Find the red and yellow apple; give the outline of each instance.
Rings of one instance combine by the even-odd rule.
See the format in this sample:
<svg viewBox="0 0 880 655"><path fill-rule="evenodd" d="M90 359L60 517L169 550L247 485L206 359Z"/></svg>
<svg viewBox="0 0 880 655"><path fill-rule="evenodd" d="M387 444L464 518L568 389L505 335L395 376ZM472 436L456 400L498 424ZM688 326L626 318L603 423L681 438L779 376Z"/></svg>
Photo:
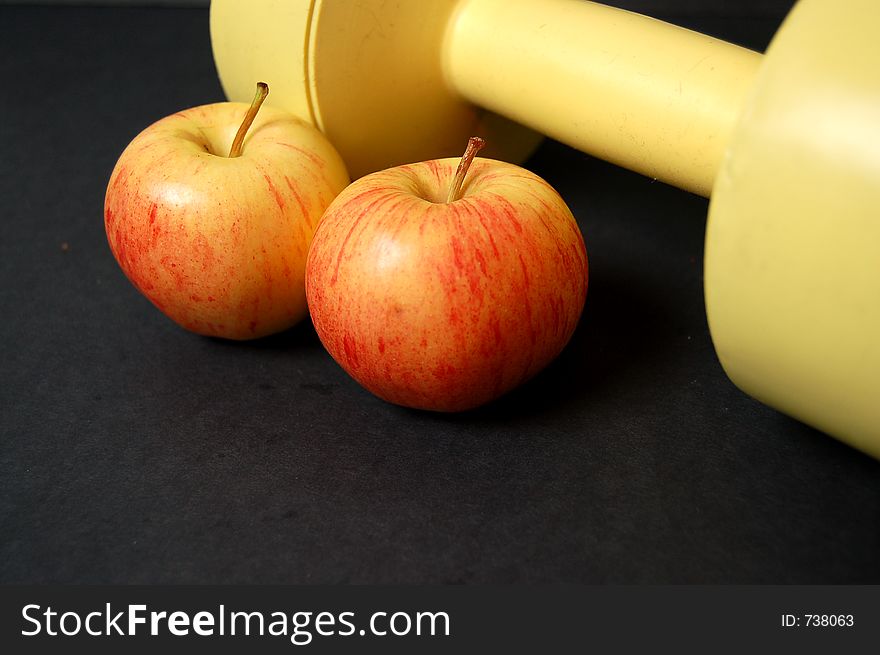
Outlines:
<svg viewBox="0 0 880 655"><path fill-rule="evenodd" d="M285 330L307 314L304 286L305 263L312 236L323 211L349 181L345 166L335 149L318 130L290 114L269 106L259 109L269 90L262 84L252 105L227 102L196 107L167 117L146 128L125 149L112 172L105 199L105 226L110 248L127 277L159 309L184 328L200 334L235 339L254 338Z"/></svg>
<svg viewBox="0 0 880 655"><path fill-rule="evenodd" d="M442 411L466 410L484 404L523 383L551 362L568 342L582 313L587 287L588 267L584 241L574 218L559 194L540 177L513 164L473 157L482 140L472 139L464 158L434 160L389 169L360 178L341 193L326 210L311 245L306 272L306 291L312 319L321 341L336 361L359 383L382 399L405 406Z"/></svg>

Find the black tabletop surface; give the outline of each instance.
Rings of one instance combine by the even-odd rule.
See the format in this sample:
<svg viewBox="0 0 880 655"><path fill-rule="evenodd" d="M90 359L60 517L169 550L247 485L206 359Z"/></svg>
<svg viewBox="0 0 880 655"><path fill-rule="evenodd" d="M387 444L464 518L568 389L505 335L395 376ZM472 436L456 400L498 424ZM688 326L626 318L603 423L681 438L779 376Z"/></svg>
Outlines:
<svg viewBox="0 0 880 655"><path fill-rule="evenodd" d="M390 406L361 389L326 354L308 322L281 335L245 344L189 335L160 314L126 280L107 247L102 217L104 189L114 162L129 140L150 122L183 108L224 99L213 67L205 10L0 8L0 49L0 230L2 386L0 390L0 583L880 583L880 463L745 396L725 376L710 344L702 293L702 257L707 201L606 164L554 142L546 142L525 165L552 183L569 203L585 235L592 273L585 312L572 342L557 361L526 386L480 410L458 415L437 415ZM717 19L694 22L692 26L763 49L779 21Z"/></svg>

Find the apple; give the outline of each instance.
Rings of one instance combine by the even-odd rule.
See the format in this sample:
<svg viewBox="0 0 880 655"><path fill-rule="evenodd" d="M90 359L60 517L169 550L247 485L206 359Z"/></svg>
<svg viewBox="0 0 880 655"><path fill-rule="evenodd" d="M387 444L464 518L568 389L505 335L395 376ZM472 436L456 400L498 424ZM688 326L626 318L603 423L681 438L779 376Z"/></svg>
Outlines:
<svg viewBox="0 0 880 655"><path fill-rule="evenodd" d="M396 167L359 178L331 203L321 220L311 246L306 269L306 290L311 316L319 338L334 359L362 386L389 402L415 408L442 411L464 411L493 400L532 377L558 355L569 340L581 315L587 291L588 266L584 240L567 205L549 184L531 172L509 163L474 157L483 140L474 137L462 159L441 159Z"/></svg>
<svg viewBox="0 0 880 655"><path fill-rule="evenodd" d="M112 172L105 198L105 228L111 250L126 276L154 305L181 326L198 334L235 339L251 339L281 331L300 321L307 313L304 285L305 263L311 238L322 213L349 180L342 158L318 130L288 113L267 105L260 110L269 88L261 82L252 105L228 102L205 105L178 112L147 127L125 149Z"/></svg>

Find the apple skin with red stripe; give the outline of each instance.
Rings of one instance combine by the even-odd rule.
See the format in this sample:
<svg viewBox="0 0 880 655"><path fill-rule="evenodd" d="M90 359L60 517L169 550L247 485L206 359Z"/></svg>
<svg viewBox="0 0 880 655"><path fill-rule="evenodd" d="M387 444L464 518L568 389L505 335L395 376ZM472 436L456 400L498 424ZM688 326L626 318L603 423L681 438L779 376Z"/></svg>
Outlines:
<svg viewBox="0 0 880 655"><path fill-rule="evenodd" d="M309 251L306 273L306 291L312 320L321 341L335 360L361 385L384 400L408 407L447 412L468 410L487 403L525 382L557 357L571 337L584 307L588 278L588 262L583 237L571 213L559 194L541 178L519 166L477 157L469 168L459 200L445 202L459 159L441 159L392 168L358 179L333 201L322 218Z"/></svg>
<svg viewBox="0 0 880 655"><path fill-rule="evenodd" d="M248 104L225 102L192 108L167 117L146 128L125 149L112 172L105 198L105 228L111 250L128 279L159 309L185 329L204 335L234 339L251 339L282 331L300 321L307 313L304 285L305 262L312 237L323 211L349 181L345 166L335 149L319 131L290 114L267 105L261 109L247 133L241 155L232 159L226 155L248 109Z"/></svg>

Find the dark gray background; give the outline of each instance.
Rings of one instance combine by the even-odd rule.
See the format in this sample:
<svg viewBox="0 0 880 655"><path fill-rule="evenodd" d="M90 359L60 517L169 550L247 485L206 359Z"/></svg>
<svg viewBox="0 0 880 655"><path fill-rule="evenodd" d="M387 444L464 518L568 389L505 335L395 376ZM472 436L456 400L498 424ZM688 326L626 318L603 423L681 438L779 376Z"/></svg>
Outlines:
<svg viewBox="0 0 880 655"><path fill-rule="evenodd" d="M619 169L548 140L526 164L561 191L582 228L590 255L590 290L581 324L563 356L525 387L478 411L452 416L410 411L383 403L358 387L325 353L308 323L275 337L242 344L196 337L172 325L132 288L109 253L102 221L103 195L113 164L125 145L147 124L182 108L223 99L211 58L206 10L0 7L0 141L4 149L0 162L0 367L0 583L455 583L559 582L588 583L880 583L880 463L745 396L723 375L709 339L703 303L702 256L707 201ZM686 15L679 22L761 49L781 18Z"/></svg>

